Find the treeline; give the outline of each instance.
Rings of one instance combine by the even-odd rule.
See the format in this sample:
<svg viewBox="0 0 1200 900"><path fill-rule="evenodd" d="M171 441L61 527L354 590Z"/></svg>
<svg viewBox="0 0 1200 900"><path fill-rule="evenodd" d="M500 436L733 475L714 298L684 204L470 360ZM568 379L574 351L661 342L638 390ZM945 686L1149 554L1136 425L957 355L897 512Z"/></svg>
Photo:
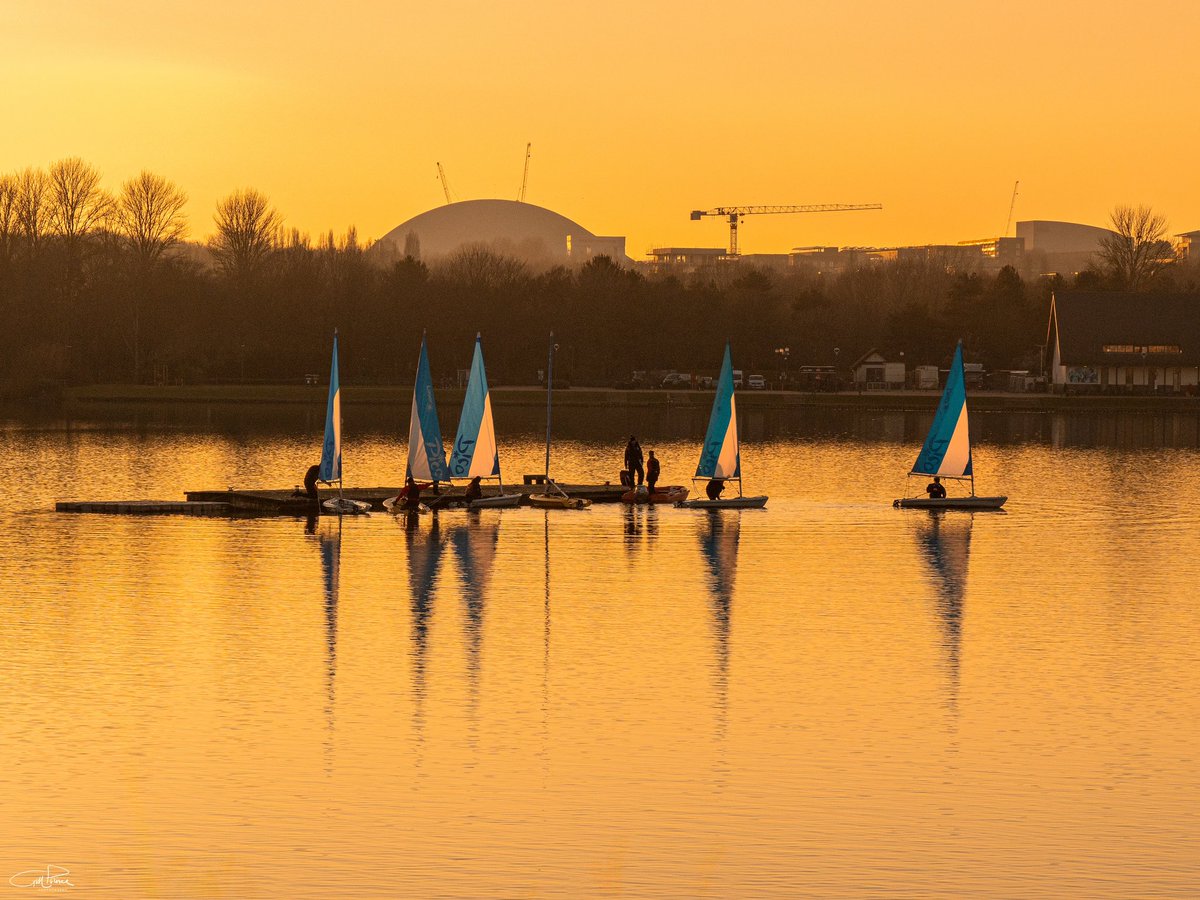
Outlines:
<svg viewBox="0 0 1200 900"><path fill-rule="evenodd" d="M801 271L783 274L737 266L687 280L643 276L599 257L579 269L530 270L525 264L476 246L430 266L410 256L383 266L353 233L316 239L287 230L266 197L253 190L236 191L219 203L213 217L214 236L203 245L185 243L184 192L167 180L145 171L111 195L101 187L99 173L78 158L0 178L0 394L27 395L69 384L119 382L205 383L247 381L299 382L306 373L325 373L332 330L341 329L344 383L402 383L411 380L421 333L427 330L435 376L446 380L469 364L475 332L483 333L490 378L495 383L533 383L545 362L548 331L554 330L559 348L555 374L578 386L627 383L635 369L715 373L725 338L733 340L738 367L770 376L807 364L848 364L871 347L903 352L909 365L947 363L955 340L962 337L972 360L996 367L1036 368L1055 278L1026 283L1009 267L994 275L951 272L936 264L889 263L827 277Z"/></svg>

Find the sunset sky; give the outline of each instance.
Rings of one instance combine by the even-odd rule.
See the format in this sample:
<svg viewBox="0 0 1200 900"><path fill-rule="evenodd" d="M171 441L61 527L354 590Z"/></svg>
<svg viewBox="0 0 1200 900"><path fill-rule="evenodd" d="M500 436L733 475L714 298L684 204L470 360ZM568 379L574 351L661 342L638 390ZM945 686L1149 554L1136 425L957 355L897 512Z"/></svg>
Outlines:
<svg viewBox="0 0 1200 900"><path fill-rule="evenodd" d="M176 180L190 195L191 238L206 237L217 198L249 185L270 195L290 225L312 233L354 225L369 239L444 200L434 164L441 160L458 199L517 197L526 142L534 143L527 201L556 210L598 234L626 235L632 257L658 245L722 246L728 230L719 220L689 221L690 209L728 204L883 203L884 212L752 217L742 228L742 252L780 252L797 245L893 245L995 237L1004 228L1014 180L1021 180L1015 219L1048 218L1103 224L1116 203L1148 203L1167 215L1173 232L1200 228L1200 117L1196 113L1200 5L1190 2L1012 2L1004 4L866 2L449 3L183 2L0 2L0 173L80 155L102 170L111 189L144 167Z"/></svg>

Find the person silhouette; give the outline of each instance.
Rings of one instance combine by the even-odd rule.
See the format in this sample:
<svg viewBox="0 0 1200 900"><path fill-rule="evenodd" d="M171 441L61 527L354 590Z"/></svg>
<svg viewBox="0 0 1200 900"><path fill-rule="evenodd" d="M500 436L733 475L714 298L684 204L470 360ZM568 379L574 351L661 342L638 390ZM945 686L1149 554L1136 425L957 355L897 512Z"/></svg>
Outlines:
<svg viewBox="0 0 1200 900"><path fill-rule="evenodd" d="M938 476L934 476L932 481L926 488L929 499L944 499L947 494L945 487L942 485Z"/></svg>

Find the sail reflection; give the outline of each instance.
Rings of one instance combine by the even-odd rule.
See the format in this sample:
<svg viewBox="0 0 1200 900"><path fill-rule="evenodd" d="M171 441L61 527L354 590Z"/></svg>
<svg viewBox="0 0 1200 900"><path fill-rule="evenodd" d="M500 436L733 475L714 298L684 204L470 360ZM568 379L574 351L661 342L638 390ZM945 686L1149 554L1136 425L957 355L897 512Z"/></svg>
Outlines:
<svg viewBox="0 0 1200 900"><path fill-rule="evenodd" d="M482 522L476 514L468 514L467 521L457 523L449 529L449 541L455 552L463 584L464 628L466 633L467 665L472 707L477 704L481 660L482 634L487 590L491 578L498 541L499 524L495 521Z"/></svg>
<svg viewBox="0 0 1200 900"><path fill-rule="evenodd" d="M956 708L959 687L961 642L965 595L973 515L932 511L917 528L917 542L931 582L937 593L937 609L949 681L948 701L951 708Z"/></svg>
<svg viewBox="0 0 1200 900"><path fill-rule="evenodd" d="M415 700L414 715L419 738L422 722L422 703L426 690L426 665L428 646L428 635L433 609L434 592L443 552L443 539L437 513L432 514L427 531L419 528L422 516L412 512L404 518L405 538L408 562L411 614L411 630L413 669L413 692Z"/></svg>
<svg viewBox="0 0 1200 900"><path fill-rule="evenodd" d="M312 515L306 523L306 534L316 535L321 563L324 597L325 640L326 648L326 710L327 730L332 733L334 725L335 693L341 537L342 521L339 515L335 524L329 516L318 532L318 518Z"/></svg>
<svg viewBox="0 0 1200 900"><path fill-rule="evenodd" d="M715 651L714 677L722 728L728 705L731 618L740 536L740 514L723 511L710 511L700 524L698 533L701 552L707 566L707 581L709 589Z"/></svg>

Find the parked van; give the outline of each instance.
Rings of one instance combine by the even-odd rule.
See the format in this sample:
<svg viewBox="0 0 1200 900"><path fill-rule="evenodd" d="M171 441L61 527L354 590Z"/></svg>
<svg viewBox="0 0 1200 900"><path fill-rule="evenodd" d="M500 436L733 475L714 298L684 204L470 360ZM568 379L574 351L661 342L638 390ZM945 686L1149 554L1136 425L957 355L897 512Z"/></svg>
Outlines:
<svg viewBox="0 0 1200 900"><path fill-rule="evenodd" d="M766 386L765 378L761 375L752 374L748 377L747 384L750 389L755 390L763 390Z"/></svg>
<svg viewBox="0 0 1200 900"><path fill-rule="evenodd" d="M743 385L743 371L735 369L732 371L733 381L735 388L741 388Z"/></svg>

